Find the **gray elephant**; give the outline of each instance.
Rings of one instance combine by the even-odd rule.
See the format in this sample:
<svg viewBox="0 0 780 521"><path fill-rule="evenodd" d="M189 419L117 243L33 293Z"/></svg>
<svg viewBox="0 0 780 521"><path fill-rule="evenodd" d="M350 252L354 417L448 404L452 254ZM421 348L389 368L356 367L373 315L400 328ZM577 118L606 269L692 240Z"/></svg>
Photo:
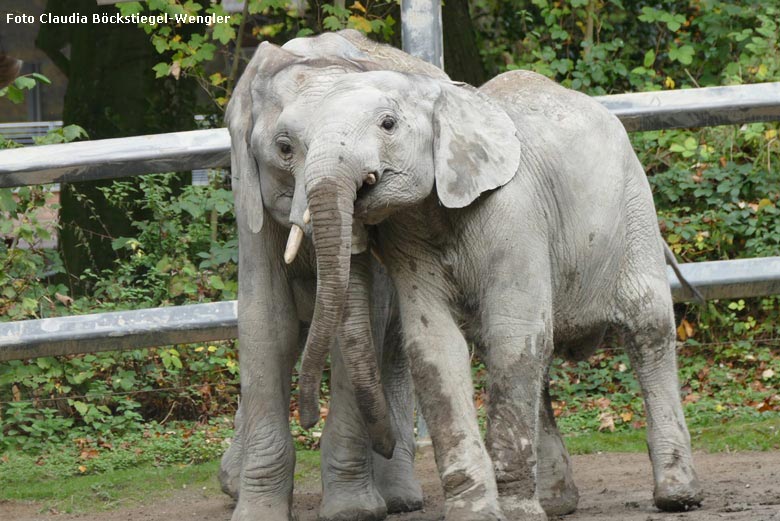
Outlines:
<svg viewBox="0 0 780 521"><path fill-rule="evenodd" d="M350 264L353 236L366 225L375 225L374 243L398 291L404 342L422 411L428 421L445 496L447 520L545 519L540 497L551 512L572 510L577 500L566 453L552 417L546 379L553 352L565 357L584 357L593 351L608 328L620 331L639 379L648 415L648 442L655 482L654 502L662 510L681 510L700 504L702 495L692 462L690 440L680 402L675 354L675 327L661 239L648 181L620 122L595 101L530 72L506 72L478 90L439 79L382 70L343 75L330 87L306 121L279 122L275 149L281 158L297 157L305 185L297 184L295 197L309 201L292 211L310 214L319 275L315 307L329 310L314 317L304 352L301 375L301 418L304 426L314 423L324 354L340 321L350 324ZM486 441L480 437L472 396L467 339L482 345L489 376L489 406Z"/></svg>
<svg viewBox="0 0 780 521"><path fill-rule="evenodd" d="M232 142L232 177L239 231L239 276L238 317L242 401L236 417L236 436L222 460L220 479L223 489L238 500L232 519L292 520L293 471L295 455L289 428L290 377L305 337L304 325L321 311L313 308L317 270L310 243L303 236L310 226L295 206L305 205L305 198L293 198L302 185L302 175L293 156L283 158L276 152L281 135L274 130L281 124L292 124L314 110L322 94L341 76L354 71L389 69L447 77L440 71L395 49L375 44L354 31L293 40L281 48L265 43L259 47L237 86L226 115ZM323 499L319 514L322 520L375 520L389 513L422 508L422 493L413 473L414 448L411 387L408 362L401 352L395 293L384 270L365 252L355 256L350 283L356 296L347 306L351 321L339 330L333 346L332 403L321 442ZM380 346L381 376L371 338ZM388 398L382 394L381 379ZM292 231L286 247L285 237Z"/></svg>

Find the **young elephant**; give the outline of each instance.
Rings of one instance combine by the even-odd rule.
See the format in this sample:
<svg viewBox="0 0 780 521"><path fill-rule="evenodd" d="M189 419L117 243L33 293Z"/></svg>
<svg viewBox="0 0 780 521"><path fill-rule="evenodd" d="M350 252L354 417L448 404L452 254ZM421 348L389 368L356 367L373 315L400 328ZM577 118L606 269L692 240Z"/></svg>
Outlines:
<svg viewBox="0 0 780 521"><path fill-rule="evenodd" d="M341 319L349 278L352 235L364 224L376 225L376 245L398 290L404 340L415 388L430 429L449 520L545 519L539 498L547 499L549 510L570 511L577 496L570 479L569 462L551 415L545 380L554 350L564 356L587 357L610 327L622 333L644 395L648 417L648 441L655 479L654 501L661 510L680 510L699 504L702 496L693 466L689 438L679 398L674 342L675 330L663 248L648 182L620 122L595 101L532 73L517 71L501 75L478 90L438 79L386 71L345 75L332 85L308 120L277 126L277 152L281 159L305 152L303 172L319 272L316 305L333 312L315 316L304 353L301 377L302 423L312 424L324 349ZM483 346L490 378L487 441L480 438L472 397L467 338ZM466 337L458 324L468 324Z"/></svg>
<svg viewBox="0 0 780 521"><path fill-rule="evenodd" d="M302 175L293 163L277 159L274 129L280 121L293 121L314 110L322 94L340 77L350 72L382 68L444 76L438 69L391 48L374 44L353 30L306 39L295 39L282 48L262 43L241 78L228 108L227 119L232 141L232 177L239 231L239 299L238 314L242 402L237 416L234 442L223 458L219 478L225 491L238 499L233 520L290 521L295 457L289 429L289 394L292 370L301 349L304 325L312 319L317 268L310 245L301 232L311 230L295 207L294 190L302 184ZM411 390L408 363L401 352L394 291L385 272L365 252L356 260L351 281L357 296L347 306L353 308L351 328L341 328L333 347L332 404L321 442L323 495L320 516L321 520L382 519L389 513L422 508L422 492L413 472L414 449ZM371 331L372 325L382 361L381 378L388 393L387 404L381 391ZM284 256L285 238L291 229L296 230ZM378 401L383 403L376 409L363 408ZM372 455L371 445L384 456ZM356 357L374 362L360 364ZM301 254L292 259L298 247Z"/></svg>

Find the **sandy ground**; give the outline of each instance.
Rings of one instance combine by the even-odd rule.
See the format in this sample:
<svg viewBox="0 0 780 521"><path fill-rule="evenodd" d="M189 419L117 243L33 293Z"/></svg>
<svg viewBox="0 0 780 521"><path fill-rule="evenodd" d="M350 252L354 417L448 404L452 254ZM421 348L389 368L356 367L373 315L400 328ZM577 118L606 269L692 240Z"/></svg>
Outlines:
<svg viewBox="0 0 780 521"><path fill-rule="evenodd" d="M689 520L694 521L728 520L751 521L780 521L780 452L763 453L697 454L694 461L706 491L704 507L693 512L671 514L661 513L652 506L651 470L647 456L642 454L601 454L574 457L575 479L580 489L580 506L576 513L559 519L570 521L618 520L629 521ZM173 497L153 504L84 515L59 515L41 512L41 505L0 502L0 521L69 521L122 521L129 520L152 521L229 521L233 504L227 497L204 496L199 490L177 491ZM426 496L426 509L421 512L391 516L388 521L432 521L442 519L442 496L431 454L420 456L417 468ZM315 521L319 498L318 483L309 483L298 487L295 498L295 507L300 521Z"/></svg>

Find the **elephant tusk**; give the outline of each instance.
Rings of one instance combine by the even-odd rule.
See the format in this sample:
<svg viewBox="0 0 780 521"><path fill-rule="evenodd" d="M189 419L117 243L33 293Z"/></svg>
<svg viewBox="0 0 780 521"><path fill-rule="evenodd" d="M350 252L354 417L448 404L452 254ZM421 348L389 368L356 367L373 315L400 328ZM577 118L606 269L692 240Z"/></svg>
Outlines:
<svg viewBox="0 0 780 521"><path fill-rule="evenodd" d="M311 214L309 208L306 208L306 209L303 215L303 223L305 224L309 224L311 221Z"/></svg>
<svg viewBox="0 0 780 521"><path fill-rule="evenodd" d="M292 263L296 257L302 243L305 231L297 225L293 224L290 231L284 254L284 260L286 264Z"/></svg>
<svg viewBox="0 0 780 521"><path fill-rule="evenodd" d="M372 173L370 173L366 176L365 181L365 183L369 185L373 185L377 182L376 175Z"/></svg>

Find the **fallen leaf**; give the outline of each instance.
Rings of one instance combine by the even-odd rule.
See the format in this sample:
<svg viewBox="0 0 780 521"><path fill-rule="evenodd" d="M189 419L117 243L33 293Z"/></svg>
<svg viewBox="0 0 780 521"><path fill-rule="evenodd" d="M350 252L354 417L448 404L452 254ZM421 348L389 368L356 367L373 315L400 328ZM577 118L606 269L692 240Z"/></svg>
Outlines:
<svg viewBox="0 0 780 521"><path fill-rule="evenodd" d="M79 472L81 473L85 473L87 471L87 467L83 465L80 465L78 468Z"/></svg>
<svg viewBox="0 0 780 521"><path fill-rule="evenodd" d="M600 432L604 430L608 430L613 433L615 429L614 418L610 412L604 412L599 415L600 424L598 430Z"/></svg>
<svg viewBox="0 0 780 521"><path fill-rule="evenodd" d="M607 398L602 397L597 399L592 402L600 409L608 409L611 404L611 400Z"/></svg>
<svg viewBox="0 0 780 521"><path fill-rule="evenodd" d="M775 372L771 369L767 369L762 372L762 378L765 380L771 379L775 374Z"/></svg>
<svg viewBox="0 0 780 521"><path fill-rule="evenodd" d="M631 412L624 412L620 414L620 416L624 423L626 423L630 422L633 417L633 413Z"/></svg>
<svg viewBox="0 0 780 521"><path fill-rule="evenodd" d="M68 306L72 305L73 301L74 300L70 297L59 293L55 293L55 298L62 304L66 306Z"/></svg>

